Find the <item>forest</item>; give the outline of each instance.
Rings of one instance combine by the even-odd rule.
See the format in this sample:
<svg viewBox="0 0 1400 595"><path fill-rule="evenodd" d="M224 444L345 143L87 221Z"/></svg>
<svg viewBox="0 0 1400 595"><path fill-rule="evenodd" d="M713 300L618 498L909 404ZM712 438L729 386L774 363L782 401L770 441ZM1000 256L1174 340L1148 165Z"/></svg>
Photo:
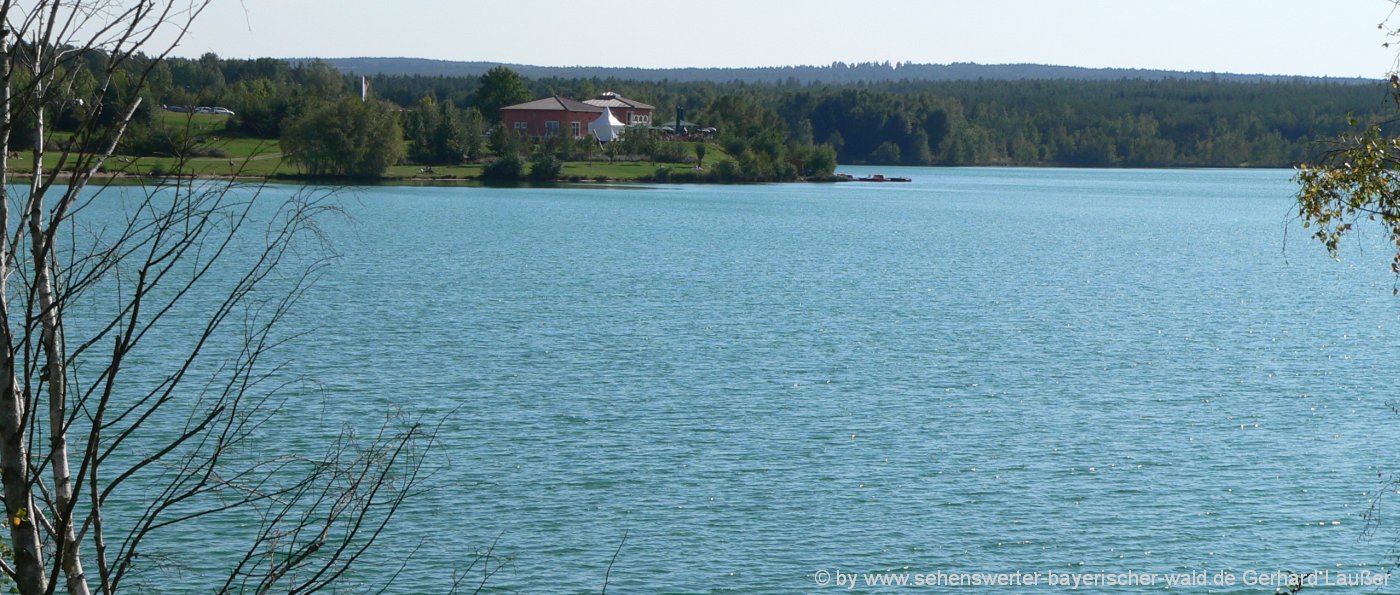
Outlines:
<svg viewBox="0 0 1400 595"><path fill-rule="evenodd" d="M407 75L460 77L479 76L498 66L505 66L528 78L588 78L649 81L696 82L742 82L752 84L846 84L892 82L907 80L931 81L1020 80L1110 80L1137 79L1222 80L1234 82L1283 82L1300 79L1338 83L1362 83L1364 79L1328 77L1324 79L1274 75L1121 68L1098 68L1037 64L989 64L969 63L929 64L909 62L836 62L826 65L802 65L733 68L707 67L663 68L579 66L544 66L476 61L472 62L409 58L330 58L323 61L343 71L370 76Z"/></svg>
<svg viewBox="0 0 1400 595"><path fill-rule="evenodd" d="M360 102L361 77L319 61L241 60L207 56L128 64L133 79L148 71L144 103L120 150L127 155L163 155L184 150L161 125L160 107L222 106L235 112L224 125L225 135L279 140L306 174L375 177L391 165L513 162L503 177L524 175L524 165L598 157L602 148L585 143L515 139L493 126L500 106L552 94L583 99L608 90L657 106L656 120L669 121L679 106L689 121L720 131L712 140L715 169L726 168L725 181L785 180L830 175L836 164L982 166L1149 167L1290 167L1322 152L1326 140L1378 123L1389 128L1396 109L1387 85L1314 79L910 80L834 84L787 81L774 84L598 78L525 78L501 66L481 76L369 75L369 102ZM705 159L641 132L636 143L614 158L693 162ZM102 107L59 102L51 118L60 131L81 112ZM119 85L97 93L117 105L124 91ZM76 88L75 97L95 90Z"/></svg>

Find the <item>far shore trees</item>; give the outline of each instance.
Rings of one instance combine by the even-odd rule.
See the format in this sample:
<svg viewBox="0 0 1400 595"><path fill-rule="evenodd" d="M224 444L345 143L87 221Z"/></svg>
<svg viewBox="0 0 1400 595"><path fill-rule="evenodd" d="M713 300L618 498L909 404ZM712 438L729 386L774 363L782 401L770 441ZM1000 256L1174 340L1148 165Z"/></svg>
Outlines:
<svg viewBox="0 0 1400 595"><path fill-rule="evenodd" d="M432 164L416 152L417 138L408 122L422 97L432 95L440 110L451 105L469 126L471 108L481 114L483 135L463 138L485 138L503 105L556 93L581 99L606 89L662 105L685 105L690 119L703 129L716 128L706 163L739 155L728 152L724 137L733 134L761 143L831 144L842 164L901 165L1034 165L1097 167L1290 167L1314 155L1317 142L1349 131L1347 114L1364 124L1392 119L1384 103L1375 99L1385 91L1383 81L1284 80L1219 82L1192 80L905 81L799 87L725 82L526 79L502 66L480 77L373 75L372 96L399 106L413 165ZM312 102L359 95L359 75L340 72L323 62L225 59L210 54L197 59L176 58L158 62L144 91L147 106L161 118L133 118L129 145L118 150L167 157L171 148L147 128L169 125L172 117L158 108L163 104L182 109L194 105L227 107L235 111L218 132L227 137L281 138L282 127ZM51 113L50 127L69 133L76 115L89 108L60 102ZM85 94L96 78L75 73L74 95ZM478 162L486 156L479 151L467 159ZM141 66L132 61L125 70L132 73Z"/></svg>
<svg viewBox="0 0 1400 595"><path fill-rule="evenodd" d="M1348 131L1347 113L1363 124L1391 119L1379 97L1384 86L1363 81L1273 80L1264 82L1158 81L914 81L805 87L708 82L524 79L502 66L480 77L374 75L371 84L373 98L395 104L409 155L403 166L431 166L488 161L493 154L483 146L502 105L555 93L576 98L607 89L663 105L682 105L710 145L703 164L708 170L751 149L755 172L786 173L783 161L802 171L803 154L785 155L776 147L832 146L841 164L920 165L1037 165L1107 167L1289 167L1313 155L1318 141ZM196 105L228 107L237 113L222 121L212 115L194 119L202 137L231 141L196 156L219 160L216 169L195 161L203 174L226 174L228 157L241 158L254 143L240 141L281 139L283 128L314 105L359 96L359 77L316 61L222 59L212 55L157 61L142 92L146 98L117 153L166 159L181 151L167 129L180 127L175 116L159 106L183 109ZM669 138L656 145L637 135L616 151L617 159L679 164L676 157L692 160L692 147ZM52 105L47 128L66 134L92 105L62 102ZM440 125L432 136L412 124L424 96L433 96L440 122L460 119L462 127ZM73 97L91 93L97 78L86 64L74 73ZM567 158L605 160L609 149L578 145ZM264 142L258 172L269 174L279 149ZM146 63L134 59L123 67L125 77L137 76ZM121 102L125 90L118 87L103 93L103 103ZM140 171L170 170L168 162L146 160ZM475 176L473 169L442 172L447 177ZM1199 109L1202 96L1210 99L1210 110ZM1390 122L1384 130L1393 133L1400 123ZM758 174L744 179L780 179ZM395 177L414 170L390 170Z"/></svg>
<svg viewBox="0 0 1400 595"><path fill-rule="evenodd" d="M282 147L289 160L299 165L309 175L315 177L331 176L357 178L381 177L387 169L402 159L404 153L401 127L398 122L397 109L388 103L374 100L365 101L352 97L344 97L336 101L313 103L301 114L283 126Z"/></svg>

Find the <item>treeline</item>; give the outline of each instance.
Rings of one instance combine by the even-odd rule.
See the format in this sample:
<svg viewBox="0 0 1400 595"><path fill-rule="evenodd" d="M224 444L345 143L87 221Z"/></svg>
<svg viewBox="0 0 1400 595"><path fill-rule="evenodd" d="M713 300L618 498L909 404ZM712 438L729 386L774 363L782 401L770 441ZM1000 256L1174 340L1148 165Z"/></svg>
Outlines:
<svg viewBox="0 0 1400 595"><path fill-rule="evenodd" d="M726 180L782 179L829 175L828 162L919 165L1028 165L1118 167L1284 167L1309 158L1319 151L1316 141L1332 138L1358 124L1386 121L1395 110L1384 84L1345 84L1312 80L1225 81L1221 80L1145 80L903 81L830 85L718 83L581 78L525 78L499 67L482 76L373 76L368 83L373 101L359 106L360 78L320 62L290 62L275 59L225 60L211 54L199 58L128 64L133 79L149 67L147 100L122 150L143 155L178 150L154 122L152 105L223 106L237 112L227 122L228 134L281 139L308 172L330 175L378 175L365 169L381 163L446 164L513 158L523 164L603 156L596 144L494 139L500 106L552 94L582 99L610 90L657 106L654 122L670 122L679 106L686 120L719 130L713 141L733 159ZM688 151L640 134L630 150L651 151L631 158L700 161ZM65 112L102 108L98 103L56 102L56 120L61 128ZM371 158L357 153L364 145L383 147L385 153ZM333 162L346 152L355 154L358 165ZM95 93L114 98L124 92L120 86ZM368 136L388 134L399 137L371 143ZM351 131L341 129L353 123L369 128ZM74 95L84 91L79 76Z"/></svg>
<svg viewBox="0 0 1400 595"><path fill-rule="evenodd" d="M1105 82L1061 81L983 82L928 84L891 84L877 87L770 92L770 99L799 136L810 132L814 139L835 144L842 162L967 165L1045 165L1098 167L1242 167L1287 167L1316 153L1315 140L1331 138L1347 129L1349 114L1371 122L1393 113L1384 87L1303 83L1232 83L1192 81L1127 81Z"/></svg>
<svg viewBox="0 0 1400 595"><path fill-rule="evenodd" d="M327 59L327 63L345 72L381 76L415 76L464 77L480 76L494 67L505 66L528 78L590 78L649 81L692 82L742 82L752 84L842 84L914 81L1042 80L1212 80L1238 82L1326 81L1342 83L1365 82L1360 79L1303 77L1147 69L1097 68L1036 64L987 64L967 63L933 64L888 61L855 63L835 62L825 65L725 68L650 68L582 66L543 66L486 62L449 61L417 58L390 58L358 57Z"/></svg>
<svg viewBox="0 0 1400 595"><path fill-rule="evenodd" d="M1287 167L1317 153L1316 141L1333 138L1352 128L1350 121L1373 122L1392 118L1395 110L1385 85L1292 80L1237 82L1214 80L1154 80L1081 81L1069 80L904 82L813 86L656 82L607 79L537 79L528 82L532 93L587 97L608 89L658 105L658 121L670 121L675 106L686 108L686 119L732 133L737 125L748 139L756 122L769 134L803 145L832 144L841 163L928 165L1034 165L1107 167ZM428 92L468 106L473 101L474 78L396 76L373 79L379 95L401 102Z"/></svg>

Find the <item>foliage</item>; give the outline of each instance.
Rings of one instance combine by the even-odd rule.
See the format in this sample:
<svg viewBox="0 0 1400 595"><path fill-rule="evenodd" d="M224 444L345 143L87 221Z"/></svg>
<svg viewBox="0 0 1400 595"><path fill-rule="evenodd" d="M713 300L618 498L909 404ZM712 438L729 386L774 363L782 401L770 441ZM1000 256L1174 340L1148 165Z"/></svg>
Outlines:
<svg viewBox="0 0 1400 595"><path fill-rule="evenodd" d="M560 177L563 169L563 162L550 153L541 151L532 161L529 175L529 179L537 181L547 181L554 180Z"/></svg>
<svg viewBox="0 0 1400 595"><path fill-rule="evenodd" d="M1400 139L1382 137L1376 127L1370 127L1359 135L1338 139L1338 146L1314 162L1301 165L1295 177L1300 186L1298 194L1299 211L1305 227L1316 228L1311 235L1321 242L1333 257L1337 256L1342 237L1361 220L1374 221L1378 219L1389 227L1391 239L1396 246L1397 252L1392 262L1392 269L1400 275Z"/></svg>
<svg viewBox="0 0 1400 595"><path fill-rule="evenodd" d="M629 80L650 82L661 81L692 83L731 81L747 85L768 85L795 88L818 86L853 86L908 81L946 82L950 81L1001 80L1005 81L1058 80L1098 81L1132 79L1155 80L1170 79L1235 82L1288 81L1290 77L1283 75L1236 74L1192 71L1188 72L1131 68L1094 68L1032 64L977 64L973 63L927 64L908 62L873 61L853 63L837 61L828 65L782 66L764 67L656 68L580 66L515 66L522 76L539 81L573 81L586 88L595 88L604 81ZM336 58L328 61L343 69L355 72L373 72L409 78L475 77L491 66L490 62L457 62L416 58ZM576 96L593 96L593 91Z"/></svg>
<svg viewBox="0 0 1400 595"><path fill-rule="evenodd" d="M1349 124L1361 130L1336 136L1325 153L1300 165L1296 172L1298 213L1304 228L1312 230L1312 237L1320 242L1334 259L1338 257L1342 239L1362 223L1380 224L1395 250L1391 260L1391 271L1400 277L1400 140L1392 126L1394 121L1358 121L1349 118ZM1400 74L1392 73L1389 82L1389 92L1393 109L1400 106ZM1400 30L1381 25L1391 37L1400 37ZM1400 0L1390 0L1399 8Z"/></svg>
<svg viewBox="0 0 1400 595"><path fill-rule="evenodd" d="M511 152L497 158L485 166L482 175L482 179L497 181L516 181L522 179L524 175L524 164L517 153Z"/></svg>
<svg viewBox="0 0 1400 595"><path fill-rule="evenodd" d="M522 147L524 140L521 136L509 130L503 126L497 125L492 130L490 134L488 144L492 153L498 156L517 155L522 151Z"/></svg>
<svg viewBox="0 0 1400 595"><path fill-rule="evenodd" d="M412 142L408 157L415 162L428 165L456 165L464 162L472 151L472 134L461 111L446 103L438 104L433 96L427 95L420 100L415 109L406 113L404 127L407 136ZM479 154L480 141L477 137L476 149ZM475 136L479 137L479 127Z"/></svg>
<svg viewBox="0 0 1400 595"><path fill-rule="evenodd" d="M530 100L530 94L520 76L509 68L501 66L492 69L480 78L474 101L475 106L489 121L496 122L500 120L500 108Z"/></svg>
<svg viewBox="0 0 1400 595"><path fill-rule="evenodd" d="M692 151L689 146L684 143L671 141L659 142L659 141L651 145L649 154L653 162L670 163L683 163L692 158Z"/></svg>
<svg viewBox="0 0 1400 595"><path fill-rule="evenodd" d="M379 177L403 156L402 132L397 119L397 110L390 104L378 101L361 102L358 98L344 97L337 101L315 103L284 127L281 144L289 159L298 164L311 176Z"/></svg>
<svg viewBox="0 0 1400 595"><path fill-rule="evenodd" d="M803 177L820 179L833 177L837 166L836 150L829 144L823 144L815 147L809 147L804 151L794 153L800 155L799 167L800 173Z"/></svg>
<svg viewBox="0 0 1400 595"><path fill-rule="evenodd" d="M587 147L588 141L574 138L566 133L541 139L537 142L536 152L537 156L546 155L551 156L561 161L576 159L580 158ZM525 141L520 137L516 135L515 140L521 143ZM521 147L517 146L513 150L519 151Z"/></svg>
<svg viewBox="0 0 1400 595"><path fill-rule="evenodd" d="M901 151L898 145L892 142L887 141L880 144L871 155L871 161L876 163L895 164L901 162Z"/></svg>
<svg viewBox="0 0 1400 595"><path fill-rule="evenodd" d="M467 160L474 162L480 160L485 147L485 138L486 122L480 111L475 107L469 107L463 114L462 126L464 135L463 144Z"/></svg>
<svg viewBox="0 0 1400 595"><path fill-rule="evenodd" d="M1380 125L1383 134L1393 134L1379 84L1261 77L1188 77L1172 80L909 80L813 85L549 78L528 80L506 67L496 67L480 76L374 76L370 85L375 96L399 106L418 106L405 112L401 122L412 160L422 164L445 165L477 160L504 147L498 141L487 151L484 140L502 106L549 94L586 98L606 89L659 106L683 106L690 119L720 132L708 141L737 157L750 150L755 171L781 172L783 162L803 171L805 148L829 144L840 162L915 165L1046 165L1095 167L1290 166L1309 158L1317 141L1349 131L1346 114L1353 114L1361 126ZM118 110L104 108L132 99L134 74L150 69L142 110L160 106L221 105L237 112L227 119L227 134L281 139L284 126L318 106L358 94L358 79L317 61L235 60L208 54L197 59L154 60L138 55L119 65L111 87L98 93L95 60L74 70L71 88L103 98L87 107L59 101L45 110L53 125L65 132L90 111L109 121ZM613 160L643 159L670 162L690 157L650 133L629 134L618 146L601 149ZM155 120L138 113L123 151L165 155L178 146L164 145ZM555 154L564 159L584 157L585 148L570 145ZM867 72L867 67L843 65L832 72ZM432 114L421 109L425 97L434 98ZM672 117L663 107L656 116L660 122ZM16 112L16 121L34 116ZM26 132L16 127L16 141ZM27 75L15 72L17 84Z"/></svg>

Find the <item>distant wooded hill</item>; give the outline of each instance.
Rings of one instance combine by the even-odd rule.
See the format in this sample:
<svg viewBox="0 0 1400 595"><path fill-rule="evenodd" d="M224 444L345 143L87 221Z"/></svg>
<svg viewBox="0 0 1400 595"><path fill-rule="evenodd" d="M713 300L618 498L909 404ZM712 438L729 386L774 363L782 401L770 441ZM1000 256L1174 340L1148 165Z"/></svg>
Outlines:
<svg viewBox="0 0 1400 595"><path fill-rule="evenodd" d="M711 142L754 179L776 179L808 167L814 151L831 152L842 164L1037 165L1100 167L1285 167L1316 157L1337 136L1374 123L1384 123L1386 134L1400 134L1397 106L1388 82L1379 80L1266 77L1049 67L879 65L707 70L728 81L680 80L684 76L700 76L705 70L523 69L525 78L499 66L495 77L458 73L382 74L372 63L484 69L489 65L411 60L337 61L333 64L311 60L223 59L210 53L197 59L168 59L150 67L146 106L220 106L232 110L223 134L288 141L287 126L313 110L357 103L362 89L356 69L369 76L369 97L393 104L382 111L397 114L408 158L418 165L436 165L438 160L420 155L428 147L459 160L489 158L482 149L462 150L462 138L480 142L499 117L499 106L550 95L587 99L607 90L657 106L663 121L682 108L686 120L719 130ZM139 113L121 148L128 155L164 155L178 151L153 115ZM963 76L984 75L974 80L915 80L915 72L964 68ZM84 106L66 106L51 115L60 132L80 115ZM804 84L798 75L815 77L848 75L851 80ZM770 84L732 80L743 74L767 73ZM306 130L328 129L347 118L330 117ZM1030 80L989 78L994 71L1005 77L1062 76ZM1076 75L1118 78L1109 81L1064 78ZM874 80L875 72L884 72L898 80ZM132 72L151 66L133 61ZM108 94L128 92L118 85Z"/></svg>
<svg viewBox="0 0 1400 595"><path fill-rule="evenodd" d="M1080 80L1084 81L1139 80L1216 80L1224 82L1263 82L1312 81L1336 83L1368 83L1374 80L1356 78L1312 77L1115 68L1093 68L1031 64L1006 64L992 65L971 63L929 64L880 62L850 64L839 62L824 66L794 66L738 68L682 68L662 69L574 66L541 66L480 62L449 61L414 58L381 58L363 57L326 59L322 60L344 72L363 75L473 77L482 75L493 67L506 66L528 78L586 79L591 78L643 81L779 83L833 83L913 81L1030 80Z"/></svg>

